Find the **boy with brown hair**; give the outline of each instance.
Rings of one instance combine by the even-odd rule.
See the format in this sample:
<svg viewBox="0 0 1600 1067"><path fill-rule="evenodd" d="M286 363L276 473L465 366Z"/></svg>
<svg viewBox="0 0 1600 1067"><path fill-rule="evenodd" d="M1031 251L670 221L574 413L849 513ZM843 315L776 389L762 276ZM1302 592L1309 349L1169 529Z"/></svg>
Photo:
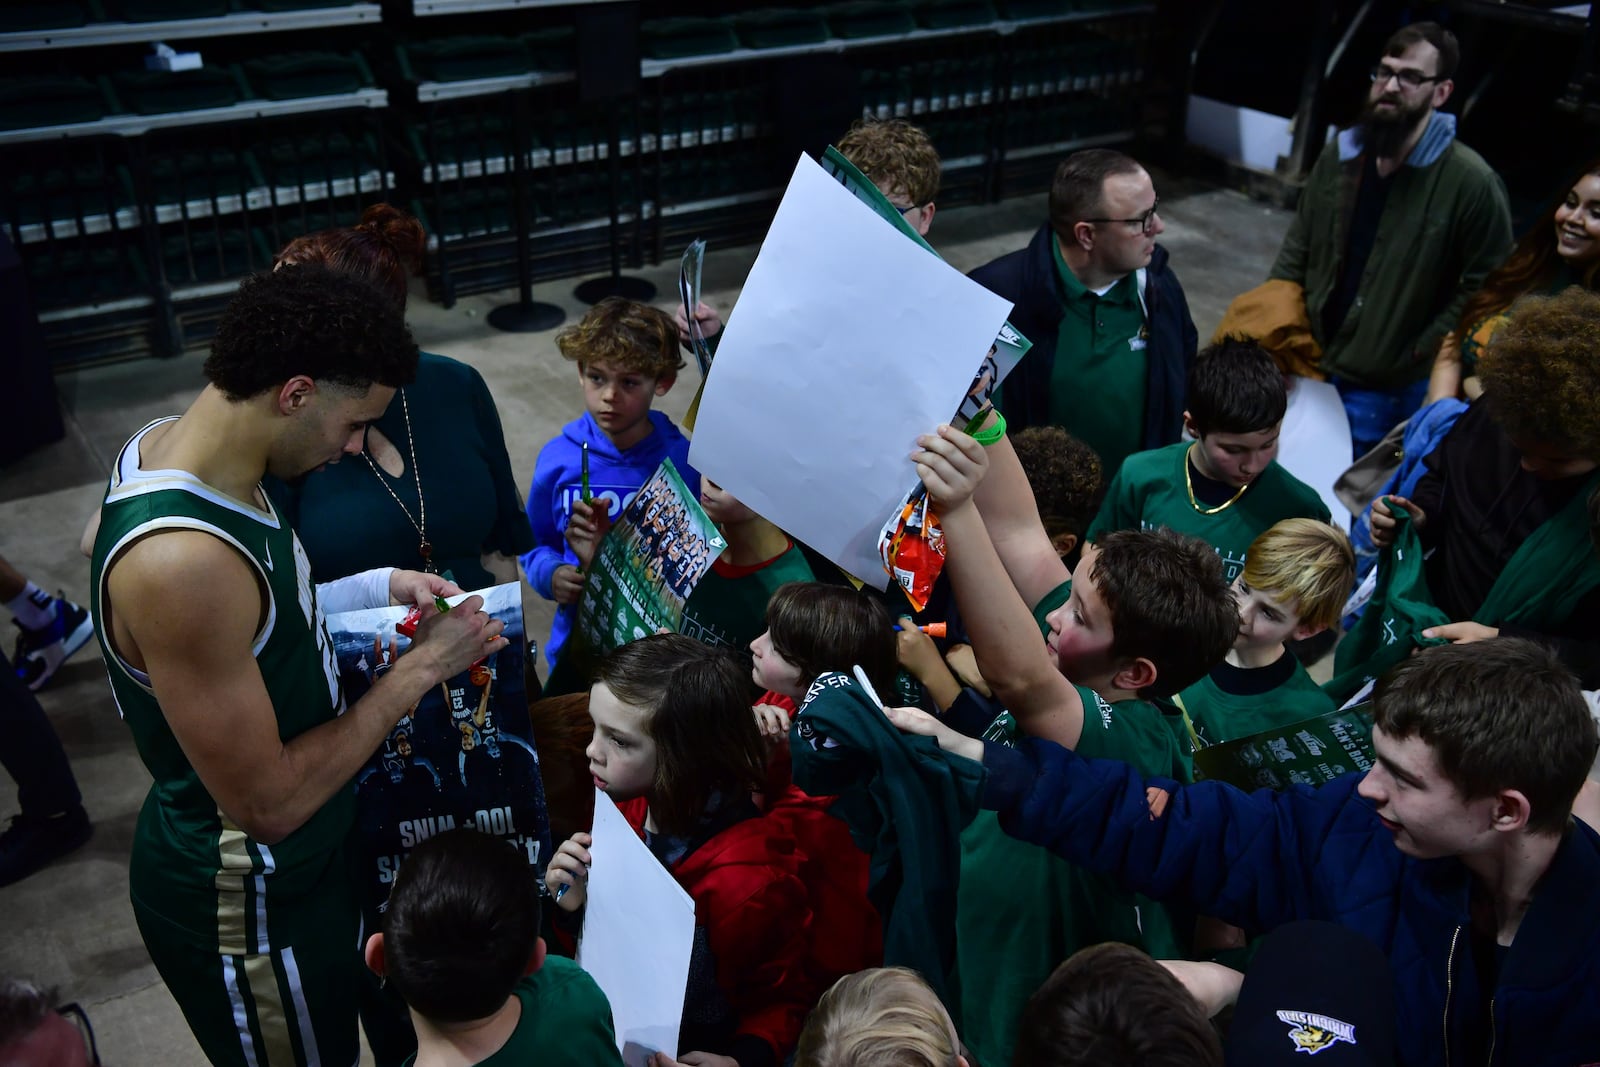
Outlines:
<svg viewBox="0 0 1600 1067"><path fill-rule="evenodd" d="M967 434L945 428L921 439L916 468L940 513L948 548L946 567L982 673L1009 714L991 723L951 721L956 730L1003 744L1015 743L1017 728L1098 757L1115 759L1185 782L1193 776L1189 736L1169 696L1197 680L1226 654L1238 630L1238 614L1216 553L1203 542L1165 530L1119 530L1086 549L1070 574L1043 527L1015 452L1004 437L986 449ZM1019 1015L1027 998L1062 960L1081 947L1110 939L1136 944L1158 957L1181 957L1187 950L1192 922L1121 890L1110 881L1007 838L992 817L980 816L964 834L957 920L957 971L962 1000L961 1032L982 1063L1009 1063ZM1004 892L996 892L996 872L1003 872Z"/></svg>
<svg viewBox="0 0 1600 1067"><path fill-rule="evenodd" d="M1221 1067L1223 1060L1219 1039L1197 998L1165 967L1134 946L1112 942L1084 948L1060 964L1030 998L1020 1020L1015 1063L1041 1067Z"/></svg>
<svg viewBox="0 0 1600 1067"><path fill-rule="evenodd" d="M1288 649L1286 642L1306 640L1336 624L1354 581L1355 556L1348 536L1328 523L1308 518L1291 518L1278 522L1251 542L1242 571L1232 584L1239 611L1238 635L1223 661L1216 664L1206 676L1184 690L1174 699L1190 718L1196 746L1213 745L1329 714L1338 708Z"/></svg>
<svg viewBox="0 0 1600 1067"><path fill-rule="evenodd" d="M597 304L577 323L555 338L564 358L578 365L586 411L541 448L526 506L536 545L519 559L529 583L540 595L559 604L545 652L552 671L571 629L585 581L579 558L564 536L575 509L589 496L596 508L605 507L601 525L618 516L666 457L671 459L690 492L699 492L699 476L688 464L688 441L666 414L650 410L653 399L669 392L684 362L678 352L677 331L670 315L644 304L611 296Z"/></svg>
<svg viewBox="0 0 1600 1067"><path fill-rule="evenodd" d="M941 161L924 129L900 119L864 118L855 122L834 147L875 185L920 236L927 237L935 211L935 202L941 179ZM724 323L718 310L701 302L694 311L701 333L715 350ZM680 304L675 311L675 322L682 344L690 344L687 310Z"/></svg>
<svg viewBox="0 0 1600 1067"><path fill-rule="evenodd" d="M930 229L941 178L941 160L926 132L918 126L900 119L865 118L857 121L834 147L869 179L919 234L925 237Z"/></svg>
<svg viewBox="0 0 1600 1067"><path fill-rule="evenodd" d="M1217 780L1187 785L1112 761L1088 759L1042 740L1005 750L961 737L915 709L892 709L900 728L934 736L952 752L981 759L987 769L982 804L998 811L1006 832L1114 876L1120 884L1163 900L1182 901L1257 935L1297 919L1327 920L1368 937L1393 966L1395 1018L1433 1023L1398 1028L1396 1061L1403 1067L1446 1063L1449 1049L1494 1050L1494 1062L1534 1066L1600 1062L1600 920L1590 902L1600 871L1600 838L1570 815L1600 745L1582 690L1550 650L1533 641L1501 637L1471 647L1427 647L1386 674L1372 693L1374 766L1320 786L1245 792Z"/></svg>
<svg viewBox="0 0 1600 1067"><path fill-rule="evenodd" d="M1201 351L1189 372L1184 429L1195 438L1129 456L1113 479L1101 509L1088 532L1091 541L1112 530L1165 527L1209 542L1222 557L1230 583L1243 567L1247 547L1255 537L1280 519L1303 516L1328 521L1329 511L1316 492L1275 462L1288 398L1283 376L1269 353L1253 340L1230 337Z"/></svg>
<svg viewBox="0 0 1600 1067"><path fill-rule="evenodd" d="M522 857L497 838L465 827L446 831L420 844L408 857L396 877L380 931L370 934L363 951L369 968L395 987L408 1006L418 1034L418 1050L404 1067L435 1067L468 1063L502 1067L531 1062L589 1067L621 1064L609 1002L592 978L570 959L549 955L539 933L541 912L538 876Z"/></svg>

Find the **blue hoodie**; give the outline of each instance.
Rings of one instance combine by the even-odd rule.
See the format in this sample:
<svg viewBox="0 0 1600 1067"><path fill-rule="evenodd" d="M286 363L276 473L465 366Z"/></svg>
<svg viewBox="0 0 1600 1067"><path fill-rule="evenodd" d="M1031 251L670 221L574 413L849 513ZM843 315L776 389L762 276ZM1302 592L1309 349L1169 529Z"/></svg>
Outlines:
<svg viewBox="0 0 1600 1067"><path fill-rule="evenodd" d="M534 590L547 599L553 599L552 576L561 564L579 564L564 536L573 503L581 499L582 444L589 444L590 486L593 498L607 500L611 519L615 520L664 459L670 457L691 494L699 495L699 475L686 462L690 443L666 414L651 410L652 433L624 452L619 452L588 412L569 424L540 450L526 508L536 547L520 557L521 566ZM553 668L570 632L576 613L576 605L559 605L545 649L547 665Z"/></svg>

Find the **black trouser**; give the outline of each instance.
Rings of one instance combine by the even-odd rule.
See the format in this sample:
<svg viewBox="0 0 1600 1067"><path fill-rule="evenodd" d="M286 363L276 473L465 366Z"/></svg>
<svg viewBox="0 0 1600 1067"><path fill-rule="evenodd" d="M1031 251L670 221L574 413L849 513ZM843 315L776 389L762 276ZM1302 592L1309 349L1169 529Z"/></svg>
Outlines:
<svg viewBox="0 0 1600 1067"><path fill-rule="evenodd" d="M17 675L8 657L0 650L0 763L18 784L18 802L23 815L44 818L81 808L81 795L60 741L38 700Z"/></svg>

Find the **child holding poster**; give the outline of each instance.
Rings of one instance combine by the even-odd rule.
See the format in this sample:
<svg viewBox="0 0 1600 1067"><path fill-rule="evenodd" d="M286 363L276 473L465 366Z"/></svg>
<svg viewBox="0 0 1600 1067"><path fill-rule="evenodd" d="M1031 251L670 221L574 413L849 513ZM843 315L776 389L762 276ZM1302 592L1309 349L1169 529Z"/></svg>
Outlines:
<svg viewBox="0 0 1600 1067"><path fill-rule="evenodd" d="M617 298L608 298L595 305L581 320L556 336L562 356L578 365L586 411L543 447L538 458L526 508L537 545L519 559L530 584L541 596L559 603L545 652L552 670L572 628L585 577L577 555L564 539L575 509L591 501L614 520L667 457L673 461L690 492L698 493L699 476L688 464L688 441L667 415L651 410L652 401L670 391L684 362L677 352L677 332L670 316L650 306Z"/></svg>
<svg viewBox="0 0 1600 1067"><path fill-rule="evenodd" d="M769 1067L783 1062L793 1047L805 1016L823 988L805 965L811 912L793 840L759 811L751 795L762 788L766 756L748 704L746 676L730 655L679 634L656 634L621 646L602 661L588 703L595 730L587 752L595 786L612 798L652 852L694 899L697 926L680 1037L681 1055L696 1053L732 1058L742 1067ZM585 906L592 837L579 832L559 846L544 879L559 908L570 915ZM675 1062L663 1053L654 1058L662 1064Z"/></svg>

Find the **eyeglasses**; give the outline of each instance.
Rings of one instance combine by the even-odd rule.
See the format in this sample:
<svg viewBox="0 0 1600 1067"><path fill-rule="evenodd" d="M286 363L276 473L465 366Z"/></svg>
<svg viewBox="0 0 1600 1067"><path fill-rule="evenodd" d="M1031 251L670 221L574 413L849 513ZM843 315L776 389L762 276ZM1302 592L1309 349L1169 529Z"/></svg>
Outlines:
<svg viewBox="0 0 1600 1067"><path fill-rule="evenodd" d="M1152 207L1137 217L1123 219L1093 218L1081 220L1090 223L1118 223L1138 226L1143 235L1148 236L1152 235L1155 220L1157 216L1159 205L1159 196Z"/></svg>
<svg viewBox="0 0 1600 1067"><path fill-rule="evenodd" d="M902 207L891 203L891 207L893 205L903 218L909 213L917 210L926 205L914 204Z"/></svg>
<svg viewBox="0 0 1600 1067"><path fill-rule="evenodd" d="M1392 79L1397 81L1404 89L1413 90L1427 83L1443 80L1442 76L1426 76L1415 70L1397 70L1384 64L1373 66L1369 73L1371 81L1381 85L1386 84Z"/></svg>
<svg viewBox="0 0 1600 1067"><path fill-rule="evenodd" d="M89 1056L88 1062L95 1067L100 1067L101 1061L93 1028L84 1009L77 1002L61 1005L57 1010L57 1014L69 1020L76 1026L84 1040Z"/></svg>

